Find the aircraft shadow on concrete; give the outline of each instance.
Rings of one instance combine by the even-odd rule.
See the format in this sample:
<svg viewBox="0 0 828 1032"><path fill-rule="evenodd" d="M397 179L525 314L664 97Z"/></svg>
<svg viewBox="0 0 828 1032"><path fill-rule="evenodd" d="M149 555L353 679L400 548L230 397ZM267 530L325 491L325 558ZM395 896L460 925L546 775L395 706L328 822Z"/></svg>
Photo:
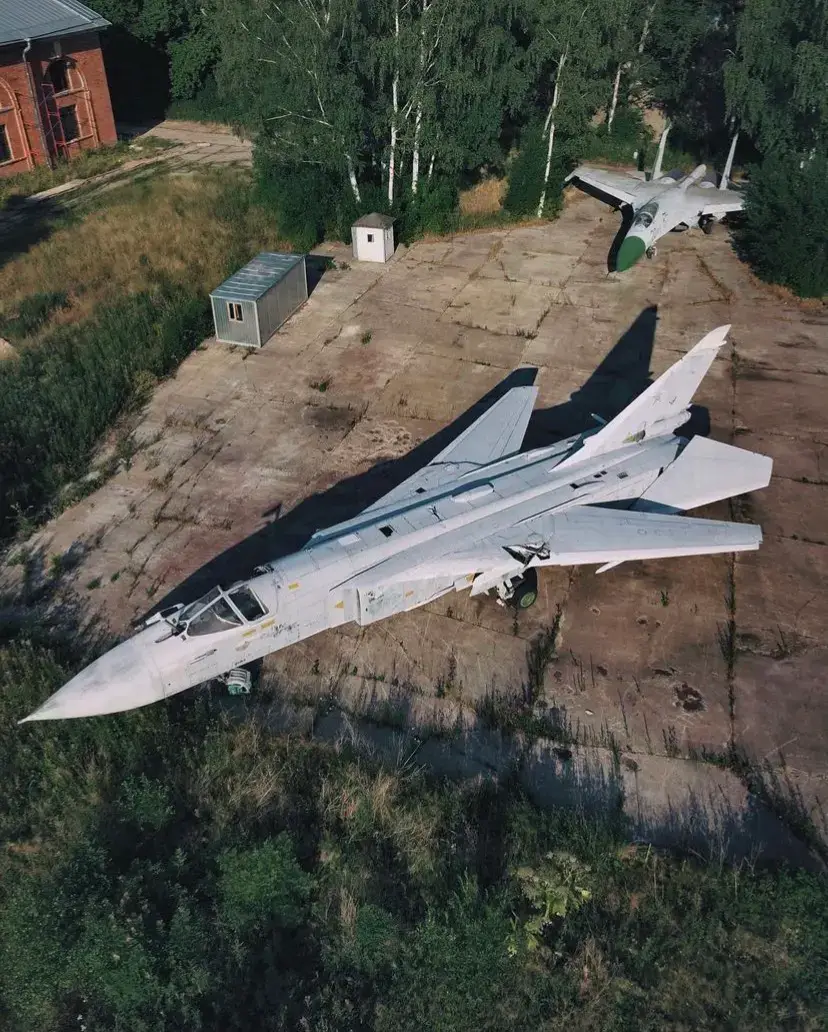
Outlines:
<svg viewBox="0 0 828 1032"><path fill-rule="evenodd" d="M428 463L511 388L533 384L538 370L525 367L516 369L452 423L402 457L381 462L368 471L346 479L319 494L306 498L281 518L281 503L277 501L261 515L274 518L268 525L207 563L174 589L136 621L175 603L191 601L218 584L227 585L250 576L255 566L278 559L303 547L315 532L354 517ZM597 426L593 414L608 420L617 414L651 383L650 365L657 321L657 306L644 309L582 386L564 403L533 412L524 441L523 450L543 446ZM706 433L709 429L708 410L695 407L689 433Z"/></svg>

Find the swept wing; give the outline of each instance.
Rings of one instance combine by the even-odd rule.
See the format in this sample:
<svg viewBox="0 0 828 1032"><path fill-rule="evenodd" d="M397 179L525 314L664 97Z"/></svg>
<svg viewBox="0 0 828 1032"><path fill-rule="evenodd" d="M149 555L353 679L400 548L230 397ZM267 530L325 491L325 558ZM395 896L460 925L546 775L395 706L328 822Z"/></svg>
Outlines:
<svg viewBox="0 0 828 1032"><path fill-rule="evenodd" d="M415 499L419 494L438 489L443 483L454 480L460 475L519 451L533 410L538 391L537 386L521 386L508 391L427 465L365 510L362 515Z"/></svg>
<svg viewBox="0 0 828 1032"><path fill-rule="evenodd" d="M643 199L648 195L646 188L649 184L625 173L592 168L587 166L580 166L567 177L566 182L574 178L601 191L605 194L623 203L632 204L635 199Z"/></svg>
<svg viewBox="0 0 828 1032"><path fill-rule="evenodd" d="M472 594L485 589L505 574L519 571L528 566L611 564L627 561L758 549L762 539L761 528L753 525L586 505L573 507L561 512L540 514L481 538L474 544L438 553L433 544L391 558L347 581L345 587L376 589L388 585L438 578L443 578L457 582L465 578L469 583L479 574L480 585L474 583Z"/></svg>

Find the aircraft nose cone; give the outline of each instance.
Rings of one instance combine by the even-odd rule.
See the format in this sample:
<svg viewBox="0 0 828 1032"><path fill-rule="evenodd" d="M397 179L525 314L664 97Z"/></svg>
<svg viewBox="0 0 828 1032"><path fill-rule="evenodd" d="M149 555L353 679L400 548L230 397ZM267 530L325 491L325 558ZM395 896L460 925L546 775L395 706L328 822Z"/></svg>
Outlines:
<svg viewBox="0 0 828 1032"><path fill-rule="evenodd" d="M20 722L64 719L116 713L150 704L164 698L163 684L144 647L128 639L88 666Z"/></svg>
<svg viewBox="0 0 828 1032"><path fill-rule="evenodd" d="M646 250L646 245L644 240L637 236L627 236L623 242L619 250L616 261L616 271L625 271L637 262L644 254Z"/></svg>

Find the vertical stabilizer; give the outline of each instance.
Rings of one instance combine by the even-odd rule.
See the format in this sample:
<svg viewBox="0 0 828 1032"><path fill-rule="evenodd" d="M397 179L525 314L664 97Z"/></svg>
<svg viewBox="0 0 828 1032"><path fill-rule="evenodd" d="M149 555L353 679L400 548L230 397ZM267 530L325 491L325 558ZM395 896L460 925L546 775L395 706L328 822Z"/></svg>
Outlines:
<svg viewBox="0 0 828 1032"><path fill-rule="evenodd" d="M739 132L736 132L733 137L720 184L720 189L725 190L728 188L729 178L731 174L735 156L735 152L739 135Z"/></svg>
<svg viewBox="0 0 828 1032"><path fill-rule="evenodd" d="M599 431L586 439L581 447L560 466L577 462L634 443L671 433L686 421L693 396L726 339L731 326L725 325L710 332L681 359L653 383L617 416Z"/></svg>

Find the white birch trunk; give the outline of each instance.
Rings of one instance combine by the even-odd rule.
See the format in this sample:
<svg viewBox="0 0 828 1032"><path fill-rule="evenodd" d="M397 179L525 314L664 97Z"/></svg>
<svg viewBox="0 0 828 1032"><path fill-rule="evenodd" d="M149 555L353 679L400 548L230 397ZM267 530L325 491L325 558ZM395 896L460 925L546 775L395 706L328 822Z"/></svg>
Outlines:
<svg viewBox="0 0 828 1032"><path fill-rule="evenodd" d="M352 158L347 152L345 156L347 167L349 180L355 199L358 204L361 204L361 197Z"/></svg>
<svg viewBox="0 0 828 1032"><path fill-rule="evenodd" d="M418 102L415 120L415 125L413 145L412 164L412 193L416 195L418 190L419 170L419 162L420 156L419 143L422 119L422 105Z"/></svg>
<svg viewBox="0 0 828 1032"><path fill-rule="evenodd" d="M416 195L418 189L420 154L419 150L422 119L422 91L424 84L426 52L425 32L426 34L425 17L430 5L429 0L422 0L421 26L420 37L420 82L418 86L420 93L416 109L412 159L412 194Z"/></svg>
<svg viewBox="0 0 828 1032"><path fill-rule="evenodd" d="M427 177L427 181L431 181L435 163L436 156L436 152L433 152L431 156Z"/></svg>
<svg viewBox="0 0 828 1032"><path fill-rule="evenodd" d="M388 170L388 199L389 205L393 205L394 197L395 162L398 126L397 128L398 108L399 66L399 54L398 45L400 28L399 21L399 4L398 0L395 6L395 70L392 85L392 118L390 138L390 150Z"/></svg>
<svg viewBox="0 0 828 1032"><path fill-rule="evenodd" d="M567 58L568 51L565 51L559 60L557 68L552 100L549 112L545 123L548 134L548 147L542 191L537 211L537 218L542 218L544 210L554 142L555 130L554 116L559 100L559 90L562 71Z"/></svg>
<svg viewBox="0 0 828 1032"><path fill-rule="evenodd" d="M607 119L607 132L610 133L616 112L622 71L622 65L619 63L615 77L611 102Z"/></svg>

